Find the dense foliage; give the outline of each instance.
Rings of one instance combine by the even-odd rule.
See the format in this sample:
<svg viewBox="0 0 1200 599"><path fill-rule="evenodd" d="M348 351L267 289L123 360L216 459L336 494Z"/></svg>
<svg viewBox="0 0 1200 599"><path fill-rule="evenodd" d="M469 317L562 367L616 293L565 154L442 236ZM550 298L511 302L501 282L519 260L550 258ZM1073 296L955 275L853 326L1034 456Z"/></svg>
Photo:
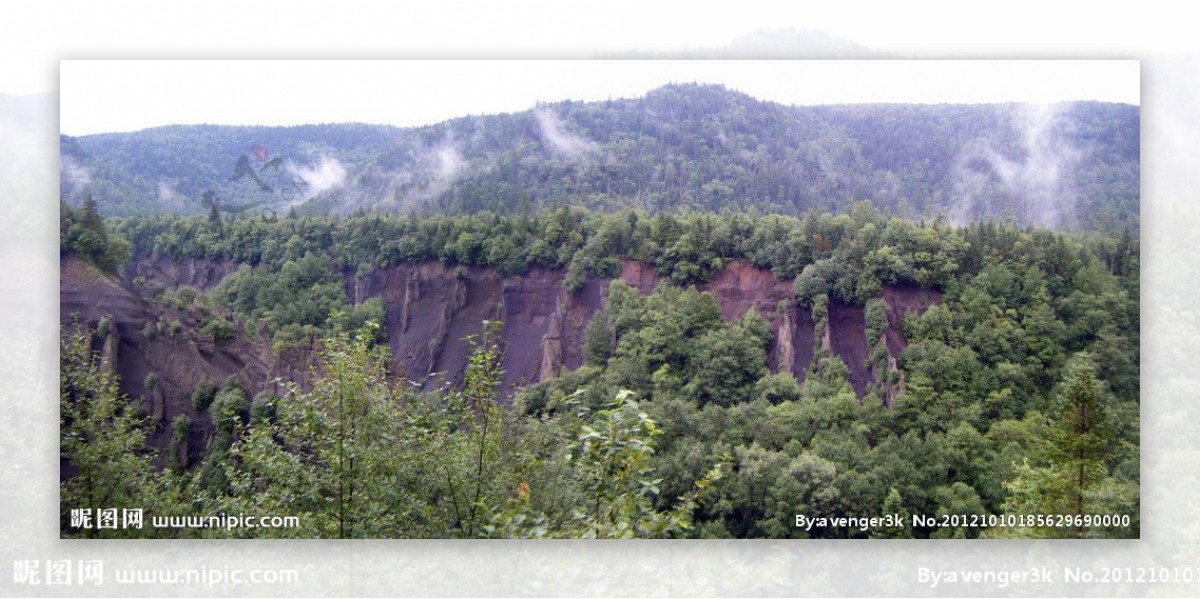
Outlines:
<svg viewBox="0 0 1200 599"><path fill-rule="evenodd" d="M130 133L61 138L63 196L77 202L92 193L107 215L208 214L214 202L228 212L327 214L349 214L360 208L384 212L525 214L565 206L583 206L595 210L641 209L650 213L729 210L800 215L815 209L835 210L857 200L869 201L884 213L913 219L945 217L958 224L984 218L1028 225L1118 233L1125 225L1138 230L1139 110L1136 106L1082 102L1043 107L1012 105L868 105L797 107L765 102L719 86L669 85L635 99L547 104L519 113L465 117L410 130L357 124L278 128L258 127L171 126Z"/></svg>
<svg viewBox="0 0 1200 599"><path fill-rule="evenodd" d="M95 265L107 273L115 273L130 257L130 248L128 242L119 236L111 236L93 198L89 197L80 208L73 208L65 203L60 203L60 254L72 253Z"/></svg>
<svg viewBox="0 0 1200 599"><path fill-rule="evenodd" d="M1137 536L1139 486L1139 251L1134 235L1066 234L987 222L960 228L888 217L866 202L843 214L811 212L801 218L754 214L595 212L565 208L531 215L379 216L219 219L164 217L115 221L113 229L139 253L229 259L244 263L209 299L247 316L266 319L276 336L295 326L326 337L320 368L308 390L293 385L282 397L249 398L236 379L196 391L215 429L199 468L152 473L147 461L133 480L147 494L194 499L160 508L168 512L269 511L303 515L303 527L267 533L302 536L666 536L736 537L941 536ZM568 270L568 288L590 275L614 276L623 257L653 264L666 281L647 297L617 279L609 286L606 305L585 328L584 366L523 390L511 405L497 403L498 359L494 323L479 338L462 386L421 394L391 377L377 342L382 303L351 305L344 281L402 261L488 266L516 275L536 265ZM878 351L889 329L900 330L907 342L894 371L859 397L849 383L847 364L819 343L804 382L767 369L774 332L756 311L726 323L716 298L693 288L737 258L795 279L797 300L821 329L833 301L863 306L867 345ZM867 531L842 527L797 528L795 515L873 517L884 515L1129 514L1131 527L1019 528L915 525ZM95 451L127 449L137 425L116 419L111 384L98 379L94 391L75 392L88 369L86 352L64 350L64 398L81 417L64 422L64 431L113 429L119 438L90 448L63 443L67 463L104 464ZM885 287L906 284L935 287L943 293L941 304L894 323L880 298ZM78 398L107 397L93 424Z"/></svg>
<svg viewBox="0 0 1200 599"><path fill-rule="evenodd" d="M696 516L701 537L854 536L857 531L795 528L795 514L871 517L900 512L928 515L1046 514L1129 514L1133 527L1099 527L1033 530L917 527L903 534L972 537L980 535L1129 536L1136 534L1138 491L1138 422L1136 274L1114 277L1093 255L1072 253L1062 279L1047 276L1052 260L1039 252L1018 276L1010 259L992 254L975 276L950 279L943 303L901 323L910 343L899 359L905 382L892 408L885 407L883 386L877 384L862 398L855 396L843 361L821 347L803 385L787 374L769 374L762 359L772 333L753 310L737 322L725 324L713 296L664 284L646 298L619 280L611 285L607 310L597 315L591 335L603 325L617 341L588 343L587 365L571 374L527 388L518 398L519 407L532 416L551 412L555 401L578 391L598 402L617 389L630 389L647 398L643 406L665 431L655 459L668 497L720 456L734 455L732 472ZM822 322L826 295L813 302L814 321ZM996 232L983 228L966 234L978 240ZM1039 243L1019 233L1014 240Z"/></svg>
<svg viewBox="0 0 1200 599"><path fill-rule="evenodd" d="M595 414L571 400L562 402L563 416L525 420L495 402L500 373L495 337L499 323L486 324L466 372L466 387L418 395L387 371L387 357L368 330L327 338L320 359L321 375L307 392L292 384L283 397L262 395L249 404L236 378L226 382L208 409L218 431L209 439L205 459L195 471L181 471L168 455L168 470L157 471L143 452L147 429L136 413L137 402L116 394L116 381L89 352L92 332L77 328L64 337L62 371L63 459L76 473L63 484L62 525L65 536L366 538L395 537L512 537L615 538L676 536L688 532L693 511L721 476L721 464L715 463L679 498L663 498L651 464L660 430L626 391ZM245 527L154 526L150 517L212 516L220 513L298 517L295 526ZM108 530L71 520L71 509L92 505L148 511L144 525ZM186 435L190 422L180 419L171 426Z"/></svg>
<svg viewBox="0 0 1200 599"><path fill-rule="evenodd" d="M421 218L359 214L342 219L332 217L250 218L214 223L203 218L169 217L121 219L113 228L137 253L236 261L244 265L215 296L242 313L267 318L276 326L294 323L318 326L334 311L349 309L341 283L343 276L357 276L404 262L419 263L436 259L447 264L495 267L507 275L523 274L534 266L568 270L567 288L574 290L589 275L610 277L619 274L621 257L654 265L659 274L682 286L707 280L734 259L770 269L780 278L795 278L799 298L806 302L825 294L845 302L862 303L877 295L882 286L907 283L950 290L990 267L1008 269L986 290L992 297L1034 292L1040 284L1050 296L1061 297L1068 291L1067 282L1083 269L1098 269L1119 277L1137 277L1137 238L1127 229L1119 236L1073 236L990 223L951 228L940 221L918 223L885 215L863 201L844 214L816 211L799 218L751 213L714 214L698 213L648 215L639 211L603 213L564 208L529 216L502 216L489 213ZM1007 288L1016 276L1037 278L1024 287ZM1126 281L1121 286L1136 297L1136 287Z"/></svg>

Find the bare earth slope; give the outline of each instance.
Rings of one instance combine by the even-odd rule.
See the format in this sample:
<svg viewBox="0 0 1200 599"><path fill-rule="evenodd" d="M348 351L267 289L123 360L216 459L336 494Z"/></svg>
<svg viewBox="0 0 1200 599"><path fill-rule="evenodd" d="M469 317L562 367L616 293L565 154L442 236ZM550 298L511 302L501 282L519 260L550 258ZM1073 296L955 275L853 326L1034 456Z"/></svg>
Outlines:
<svg viewBox="0 0 1200 599"><path fill-rule="evenodd" d="M459 385L471 350L468 338L481 332L483 320L501 320L504 355L504 395L508 398L515 389L578 367L582 362L583 328L605 303L610 279L591 277L572 295L562 285L566 272L537 268L521 276L506 277L492 268L460 268L430 262L399 265L346 280L353 301L379 296L386 303L386 329L396 371L423 388L429 389L446 380ZM77 321L94 325L107 315L115 324L108 339L95 339L96 350L112 352L123 393L144 400L148 415L159 425L152 436L154 446L165 447L171 434L165 423L182 413L196 421L194 448L212 430L208 418L198 418L190 403L191 393L203 379L218 382L236 374L252 393L278 387L274 379L307 381L315 346L273 354L268 339L250 342L240 321L237 335L230 341L215 341L201 332L202 317L194 308L175 310L134 293L133 279L174 289L184 285L209 291L239 266L235 263L189 258L176 262L162 256L142 256L126 269L124 281L108 275L74 257L61 260L60 301L62 325ZM774 372L789 372L802 382L814 356L814 341L825 336L816 332L809 307L796 302L793 282L745 262L735 261L697 289L715 294L726 320L733 321L753 308L769 322L776 334L767 362ZM828 321L831 350L849 366L852 387L861 397L877 379L869 364L862 306L831 302ZM910 286L884 288L890 326L886 336L888 352L896 359L906 344L898 325L906 312L921 312L942 299L939 291ZM625 260L619 277L647 295L663 280L650 265ZM155 389L146 389L143 383L151 372L159 379ZM161 321L168 334L144 334L148 323L156 332ZM178 321L178 332L170 334L170 323Z"/></svg>

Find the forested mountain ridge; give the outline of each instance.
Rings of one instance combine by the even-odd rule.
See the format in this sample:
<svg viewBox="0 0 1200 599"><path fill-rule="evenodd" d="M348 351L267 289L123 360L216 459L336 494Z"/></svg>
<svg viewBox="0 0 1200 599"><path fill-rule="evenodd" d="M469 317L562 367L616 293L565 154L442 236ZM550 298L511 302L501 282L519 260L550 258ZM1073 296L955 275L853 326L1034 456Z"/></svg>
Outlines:
<svg viewBox="0 0 1200 599"><path fill-rule="evenodd" d="M841 211L857 200L867 200L888 214L921 219L941 217L957 224L986 218L1045 227L1120 232L1125 226L1138 230L1140 109L1136 106L1087 102L1050 105L854 105L797 107L762 101L724 87L692 84L663 86L640 98L543 104L525 112L457 118L418 129L348 123L289 127L171 126L135 132L62 138L62 195L70 204L92 194L107 215L204 214L215 205L228 212L297 211L303 214L347 214L357 211L517 214L568 205L607 211L629 208L657 211L745 211L799 215L816 208Z"/></svg>

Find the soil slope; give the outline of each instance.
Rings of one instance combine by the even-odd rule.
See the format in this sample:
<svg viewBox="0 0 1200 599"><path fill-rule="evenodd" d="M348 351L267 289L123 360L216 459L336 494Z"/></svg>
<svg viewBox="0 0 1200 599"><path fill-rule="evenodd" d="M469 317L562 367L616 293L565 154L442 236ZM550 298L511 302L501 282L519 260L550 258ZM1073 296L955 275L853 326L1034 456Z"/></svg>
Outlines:
<svg viewBox="0 0 1200 599"><path fill-rule="evenodd" d="M378 296L386 303L386 328L396 371L426 390L443 383L459 384L471 350L469 337L481 334L483 320L502 320L505 398L517 388L578 367L582 361L583 329L595 313L605 305L610 279L591 277L573 295L562 285L566 272L536 268L521 276L506 277L492 268L456 268L437 262L398 265L359 277L347 276L347 292L355 302ZM155 446L165 446L171 436L167 423L178 414L188 414L195 422L197 443L212 429L207 418L196 418L189 397L203 378L217 382L236 374L253 393L275 386L274 378L306 382L316 349L312 346L273 355L265 333L257 343L248 340L242 322L234 339L217 343L200 332L202 318L196 309L174 310L135 292L156 285L210 290L240 265L192 258L176 262L161 256L141 256L125 270L123 280L104 274L73 256L62 259L60 287L61 321L65 327L76 321L94 326L107 315L115 324L109 339L95 339L96 350L111 352L125 394L143 400L151 417L159 424L152 437ZM809 307L796 303L793 282L745 262L734 261L697 289L715 294L726 320L736 320L753 308L771 324L776 338L767 360L773 372L789 372L802 382L814 356L814 340L826 338L833 353L848 364L852 386L861 397L877 379L869 365L862 306L829 302L828 331L816 332ZM907 312L919 313L941 300L940 291L910 286L884 288L890 326L885 340L890 354L897 359L906 344L898 325ZM619 277L647 295L663 280L651 265L625 260ZM178 333L146 335L147 323L152 328L178 321ZM143 383L150 372L159 378L155 389L146 389Z"/></svg>

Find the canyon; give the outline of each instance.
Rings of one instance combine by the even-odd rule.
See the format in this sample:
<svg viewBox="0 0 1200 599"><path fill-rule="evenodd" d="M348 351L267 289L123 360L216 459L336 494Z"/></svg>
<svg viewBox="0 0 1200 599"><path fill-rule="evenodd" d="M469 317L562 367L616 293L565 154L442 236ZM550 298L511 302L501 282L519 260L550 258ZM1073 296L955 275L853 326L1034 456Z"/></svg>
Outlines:
<svg viewBox="0 0 1200 599"><path fill-rule="evenodd" d="M104 367L120 376L122 393L141 399L153 427L150 444L166 448L172 432L166 423L184 413L195 423L187 446L202 447L213 426L209 418L196 415L189 397L204 379L218 383L236 375L252 395L264 390L282 393L287 380L305 386L315 365L318 341L274 352L265 327L233 318L238 331L231 340L217 341L201 332L202 310L195 306L174 308L152 300L152 290L190 287L206 293L239 267L239 263L186 257L177 261L162 255L136 256L118 277L106 274L74 256L62 257L60 283L61 326L110 324L93 340ZM427 263L405 263L359 275L344 272L347 296L356 304L377 296L386 304L385 326L395 372L425 391L445 383L460 385L471 350L469 336L481 334L483 320L502 321L503 376L501 395L506 400L519 388L577 368L583 363L583 332L590 319L605 306L611 278L589 276L573 294L564 286L566 271L534 267L520 276L506 276L496 269ZM695 287L716 297L728 322L754 309L769 323L776 336L766 359L772 372L789 373L802 383L817 352L824 349L846 362L852 387L861 398L880 377L871 364L862 306L830 301L824 331L817 331L809 306L797 302L793 281L743 261L731 261L711 279ZM885 337L889 370L895 370L906 343L899 326L906 313L920 313L942 300L937 289L898 285L883 288L889 324ZM651 265L625 259L618 278L647 295L663 280ZM887 388L884 401L890 405L897 389ZM184 463L198 459L198 455L184 455Z"/></svg>

